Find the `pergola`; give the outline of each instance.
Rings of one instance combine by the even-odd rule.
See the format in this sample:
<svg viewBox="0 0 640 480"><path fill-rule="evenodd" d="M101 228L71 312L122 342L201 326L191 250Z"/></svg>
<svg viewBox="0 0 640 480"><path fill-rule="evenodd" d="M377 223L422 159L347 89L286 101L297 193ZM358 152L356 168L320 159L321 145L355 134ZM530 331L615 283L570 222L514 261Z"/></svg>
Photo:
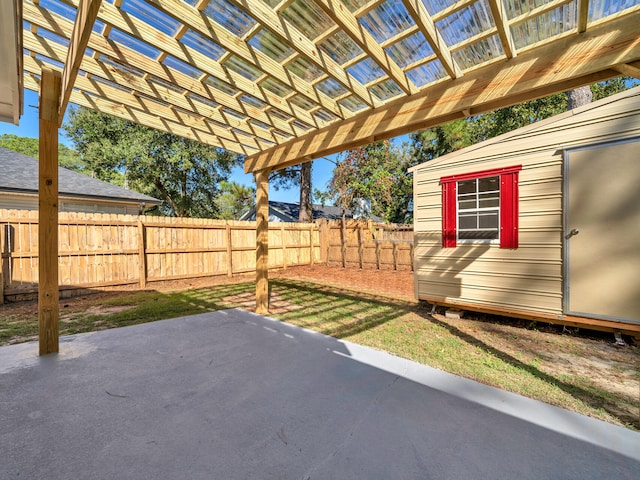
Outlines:
<svg viewBox="0 0 640 480"><path fill-rule="evenodd" d="M40 252L39 317L41 354L58 351L57 210L57 132L69 102L246 155L245 171L255 173L257 186L256 312L268 312L268 172L351 148L624 74L640 78L640 2L634 0L108 0L23 0L24 87L40 92Z"/></svg>

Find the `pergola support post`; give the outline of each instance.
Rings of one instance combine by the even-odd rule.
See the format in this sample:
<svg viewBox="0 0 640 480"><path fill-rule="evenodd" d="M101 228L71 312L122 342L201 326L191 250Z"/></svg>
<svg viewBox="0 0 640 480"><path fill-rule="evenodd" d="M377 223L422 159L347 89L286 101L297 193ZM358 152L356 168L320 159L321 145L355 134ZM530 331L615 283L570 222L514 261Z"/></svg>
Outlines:
<svg viewBox="0 0 640 480"><path fill-rule="evenodd" d="M59 72L43 68L42 73L39 112L39 213L38 228L39 274L38 289L39 355L59 352L59 301L58 278L58 141L59 105L61 90L61 76Z"/></svg>
<svg viewBox="0 0 640 480"><path fill-rule="evenodd" d="M268 192L268 184L269 170L256 171L256 313L263 315L268 314L269 304L268 260L268 219L269 215Z"/></svg>

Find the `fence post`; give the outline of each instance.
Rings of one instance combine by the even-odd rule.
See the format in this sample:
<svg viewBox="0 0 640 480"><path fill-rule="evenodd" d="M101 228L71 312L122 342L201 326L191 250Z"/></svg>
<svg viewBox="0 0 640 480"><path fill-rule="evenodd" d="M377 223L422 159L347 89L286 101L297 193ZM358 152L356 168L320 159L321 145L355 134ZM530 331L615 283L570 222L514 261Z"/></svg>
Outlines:
<svg viewBox="0 0 640 480"><path fill-rule="evenodd" d="M144 224L142 220L138 220L138 238L139 270L139 282L141 288L146 288L147 265L146 264L146 233Z"/></svg>
<svg viewBox="0 0 640 480"><path fill-rule="evenodd" d="M285 235L284 222L282 222L281 227L281 244L282 248L283 264L283 269L286 270L287 268L287 252L285 239Z"/></svg>
<svg viewBox="0 0 640 480"><path fill-rule="evenodd" d="M310 237L310 265L314 265L314 226L309 227Z"/></svg>
<svg viewBox="0 0 640 480"><path fill-rule="evenodd" d="M226 232L227 254L227 276L231 277L233 274L233 259L232 240L232 236L231 227L228 220L226 222Z"/></svg>
<svg viewBox="0 0 640 480"><path fill-rule="evenodd" d="M358 252L358 256L359 268L362 269L363 267L363 252L362 231L361 224L359 221L357 224L357 230Z"/></svg>
<svg viewBox="0 0 640 480"><path fill-rule="evenodd" d="M397 270L397 242L394 240L392 240L392 249L393 261L393 265L394 271Z"/></svg>
<svg viewBox="0 0 640 480"><path fill-rule="evenodd" d="M341 254L342 268L346 268L346 248L347 250L346 241L346 228L344 216L342 217L341 224L340 236L341 242Z"/></svg>
<svg viewBox="0 0 640 480"><path fill-rule="evenodd" d="M409 244L410 248L409 253L410 251L410 265L411 271L414 271L414 246L413 242Z"/></svg>

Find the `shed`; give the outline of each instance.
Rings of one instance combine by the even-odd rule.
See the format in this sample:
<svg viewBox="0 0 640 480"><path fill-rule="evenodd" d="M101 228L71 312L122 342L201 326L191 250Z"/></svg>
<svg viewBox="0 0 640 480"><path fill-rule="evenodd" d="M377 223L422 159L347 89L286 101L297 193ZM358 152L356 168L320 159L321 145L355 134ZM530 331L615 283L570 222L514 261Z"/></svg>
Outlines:
<svg viewBox="0 0 640 480"><path fill-rule="evenodd" d="M640 323L640 187L640 86L627 91L497 137L414 167L415 297L435 304L454 305L465 309L568 324L607 328Z"/></svg>
<svg viewBox="0 0 640 480"><path fill-rule="evenodd" d="M91 213L110 213L138 215L143 208L161 204L162 202L156 198L133 191L60 167L58 171L59 179L59 211L65 211ZM11 150L0 147L0 166L2 170L0 177L0 209L38 210L38 160Z"/></svg>

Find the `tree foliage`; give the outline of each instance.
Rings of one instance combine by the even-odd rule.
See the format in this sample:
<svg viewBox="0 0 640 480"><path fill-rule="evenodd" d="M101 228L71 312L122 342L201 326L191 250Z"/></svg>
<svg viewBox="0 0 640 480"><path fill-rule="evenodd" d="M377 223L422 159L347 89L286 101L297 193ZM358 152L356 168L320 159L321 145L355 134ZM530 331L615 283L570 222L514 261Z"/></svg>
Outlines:
<svg viewBox="0 0 640 480"><path fill-rule="evenodd" d="M0 147L6 148L11 150L37 159L39 155L39 141L37 138L23 137L12 134L2 134L0 137ZM91 174L86 170L86 166L78 154L73 150L62 144L58 146L58 161L60 166L77 172Z"/></svg>
<svg viewBox="0 0 640 480"><path fill-rule="evenodd" d="M255 206L255 199L256 193L254 188L233 182L224 181L220 183L221 194L216 200L219 212L219 219L237 220L245 213Z"/></svg>
<svg viewBox="0 0 640 480"><path fill-rule="evenodd" d="M241 161L237 155L178 136L166 133L88 109L80 108L70 113L64 128L87 166L99 179L117 183L120 176L124 178L125 186L164 200L160 210L163 215L216 218L218 214L217 198L221 193L219 185L229 177L232 167Z"/></svg>
<svg viewBox="0 0 640 480"><path fill-rule="evenodd" d="M407 171L412 165L411 157L405 145L397 146L388 141L384 141L347 151L334 169L333 176L328 187L328 191L336 205L346 209L353 208L357 198L371 201L371 214L381 217L387 222L398 223L410 222L409 207L412 197L412 176Z"/></svg>
<svg viewBox="0 0 640 480"><path fill-rule="evenodd" d="M464 120L457 120L410 135L413 153L416 159L416 163L421 163L485 140L561 113L567 110L568 101L568 93L560 93L550 96L533 100L472 117ZM630 88L633 82L629 77L618 77L610 80L591 85L592 99L595 101Z"/></svg>

